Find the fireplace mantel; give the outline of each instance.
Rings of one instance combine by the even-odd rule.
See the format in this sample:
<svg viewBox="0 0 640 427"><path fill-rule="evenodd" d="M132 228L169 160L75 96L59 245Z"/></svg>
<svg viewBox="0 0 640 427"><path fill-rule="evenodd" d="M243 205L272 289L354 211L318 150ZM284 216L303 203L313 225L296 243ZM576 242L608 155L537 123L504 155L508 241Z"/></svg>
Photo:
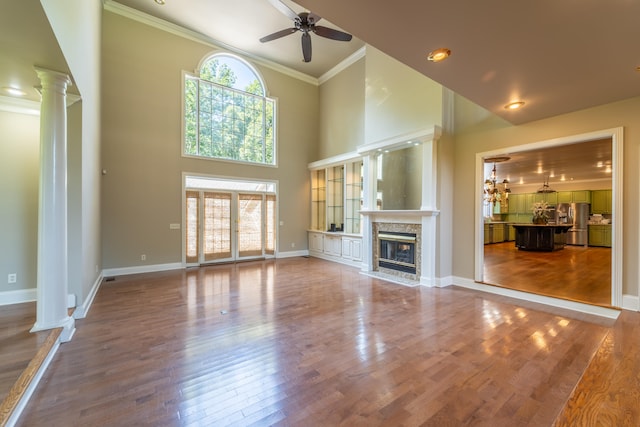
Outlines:
<svg viewBox="0 0 640 427"><path fill-rule="evenodd" d="M423 218L436 217L439 215L440 211L436 210L364 210L360 212L363 216L368 218L370 222L385 222L408 223L421 224Z"/></svg>

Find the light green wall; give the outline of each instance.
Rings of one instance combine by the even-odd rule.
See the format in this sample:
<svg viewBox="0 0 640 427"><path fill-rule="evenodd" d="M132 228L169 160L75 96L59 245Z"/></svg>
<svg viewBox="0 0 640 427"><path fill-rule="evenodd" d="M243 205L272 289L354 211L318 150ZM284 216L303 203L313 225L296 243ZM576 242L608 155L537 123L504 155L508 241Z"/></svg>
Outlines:
<svg viewBox="0 0 640 427"><path fill-rule="evenodd" d="M474 124L468 121L465 130L456 135L455 148L454 208L453 227L454 276L473 279L474 271L474 237L475 166L476 153L541 141L624 126L623 225L624 234L623 251L623 294L638 295L638 220L639 216L638 197L639 168L637 168L640 142L640 97L516 126L507 125L501 121L487 117L481 122ZM458 98L462 105L456 116L464 118L460 111L470 111L474 110L463 99Z"/></svg>
<svg viewBox="0 0 640 427"><path fill-rule="evenodd" d="M349 152L355 151L358 146L364 144L364 110L365 88L365 60L362 58L324 83L320 87L320 124L318 155L318 160Z"/></svg>
<svg viewBox="0 0 640 427"><path fill-rule="evenodd" d="M2 236L0 240L0 292L34 288L36 287L39 172L40 117L36 116L0 111L0 201L0 224L2 224ZM7 275L17 273L17 283L7 284Z"/></svg>
<svg viewBox="0 0 640 427"><path fill-rule="evenodd" d="M366 50L365 103L365 143L373 143L406 134L424 130L433 125L442 126L442 86L425 77L421 74L372 47L367 46Z"/></svg>
<svg viewBox="0 0 640 427"><path fill-rule="evenodd" d="M204 56L213 51L212 47L179 37L105 11L103 23L103 108L102 112L103 166L108 172L102 178L102 241L104 268L118 268L149 264L181 263L181 231L169 229L169 223L181 223L182 172L279 180L279 219L285 223L279 227L279 252L303 250L307 248L306 230L309 222L309 176L306 165L316 157L319 109L318 87L264 67L257 66L271 96L277 98L278 168L265 167L226 162L181 157L181 112L182 70L193 71ZM147 256L145 263L139 259L142 253Z"/></svg>

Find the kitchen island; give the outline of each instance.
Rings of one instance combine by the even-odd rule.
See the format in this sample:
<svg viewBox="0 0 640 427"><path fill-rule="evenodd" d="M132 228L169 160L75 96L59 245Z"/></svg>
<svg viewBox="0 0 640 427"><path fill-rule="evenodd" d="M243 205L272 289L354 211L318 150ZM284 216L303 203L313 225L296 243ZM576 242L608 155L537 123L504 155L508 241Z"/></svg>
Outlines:
<svg viewBox="0 0 640 427"><path fill-rule="evenodd" d="M561 225L521 223L512 224L516 231L515 245L519 250L536 251L551 251L563 249L566 243L567 231L573 226L568 224Z"/></svg>

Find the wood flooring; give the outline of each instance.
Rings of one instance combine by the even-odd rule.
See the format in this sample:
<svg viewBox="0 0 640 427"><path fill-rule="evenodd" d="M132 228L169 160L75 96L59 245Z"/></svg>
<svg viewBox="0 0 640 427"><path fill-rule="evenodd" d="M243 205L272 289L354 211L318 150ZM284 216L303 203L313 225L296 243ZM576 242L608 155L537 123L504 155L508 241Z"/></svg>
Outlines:
<svg viewBox="0 0 640 427"><path fill-rule="evenodd" d="M484 266L483 275L485 283L538 294L603 306L611 306L611 248L598 247L566 246L561 250L550 252L522 251L516 248L514 242L484 245Z"/></svg>
<svg viewBox="0 0 640 427"><path fill-rule="evenodd" d="M227 425L338 426L550 426L566 417L568 425L617 425L600 422L612 419L637 421L638 393L623 395L614 390L636 384L633 379L615 380L620 376L638 375L639 314L626 312L617 322L450 286L445 288L404 287L359 274L355 268L313 258L295 258L118 277L114 282L103 282L87 318L77 321L77 331L72 341L62 344L19 421L19 426L223 426ZM586 419L596 424L575 424L586 407L595 408ZM589 390L598 386L598 395L593 400ZM584 374L589 382L575 387ZM612 378L599 377L599 371Z"/></svg>
<svg viewBox="0 0 640 427"><path fill-rule="evenodd" d="M34 333L29 332L36 320L36 302L0 306L0 403L6 397L12 387L27 367L49 335L49 331L42 331Z"/></svg>

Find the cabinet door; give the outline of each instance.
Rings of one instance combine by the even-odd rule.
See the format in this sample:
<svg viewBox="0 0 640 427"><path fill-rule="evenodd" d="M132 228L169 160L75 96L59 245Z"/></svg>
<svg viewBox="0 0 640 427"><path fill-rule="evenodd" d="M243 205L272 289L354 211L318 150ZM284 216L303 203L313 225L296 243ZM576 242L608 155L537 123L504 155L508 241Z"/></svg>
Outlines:
<svg viewBox="0 0 640 427"><path fill-rule="evenodd" d="M611 226L603 226L604 230L603 235L603 246L607 247L611 247L612 245L612 233Z"/></svg>
<svg viewBox="0 0 640 427"><path fill-rule="evenodd" d="M596 190L591 192L591 212L601 214L610 214L612 211L612 190Z"/></svg>
<svg viewBox="0 0 640 427"><path fill-rule="evenodd" d="M525 205L522 213L531 213L533 208L534 203L542 201L542 197L536 193L527 193L525 196Z"/></svg>
<svg viewBox="0 0 640 427"><path fill-rule="evenodd" d="M576 202L577 203L581 202L586 203L590 203L591 201L591 192L588 190L583 190L579 191L573 191L572 194L572 202Z"/></svg>
<svg viewBox="0 0 640 427"><path fill-rule="evenodd" d="M352 244L351 239L346 238L342 238L342 256L345 258L349 258L349 260L352 256Z"/></svg>
<svg viewBox="0 0 640 427"><path fill-rule="evenodd" d="M499 243L504 241L504 225L502 224L494 224L493 227L493 236L492 243Z"/></svg>
<svg viewBox="0 0 640 427"><path fill-rule="evenodd" d="M557 192L557 202L560 203L570 203L573 201L572 192L570 191L561 191Z"/></svg>
<svg viewBox="0 0 640 427"><path fill-rule="evenodd" d="M362 244L361 239L353 238L343 238L342 245L343 250L342 257L353 260L360 261L362 260Z"/></svg>
<svg viewBox="0 0 640 427"><path fill-rule="evenodd" d="M320 233L309 233L309 247L310 251L323 252L324 248L323 241L323 235Z"/></svg>
<svg viewBox="0 0 640 427"><path fill-rule="evenodd" d="M334 236L324 235L324 253L331 255L341 256L341 245L342 241L339 236Z"/></svg>
<svg viewBox="0 0 640 427"><path fill-rule="evenodd" d="M557 205L558 201L558 198L557 193L544 193L543 196L543 200L547 202L549 205L553 206Z"/></svg>
<svg viewBox="0 0 640 427"><path fill-rule="evenodd" d="M519 204L521 199L521 195L517 194L514 194L509 196L508 209L508 213L510 214L514 214L518 213Z"/></svg>
<svg viewBox="0 0 640 427"><path fill-rule="evenodd" d="M326 176L325 169L311 171L311 192L312 190L311 199L311 229L325 231L326 223Z"/></svg>

